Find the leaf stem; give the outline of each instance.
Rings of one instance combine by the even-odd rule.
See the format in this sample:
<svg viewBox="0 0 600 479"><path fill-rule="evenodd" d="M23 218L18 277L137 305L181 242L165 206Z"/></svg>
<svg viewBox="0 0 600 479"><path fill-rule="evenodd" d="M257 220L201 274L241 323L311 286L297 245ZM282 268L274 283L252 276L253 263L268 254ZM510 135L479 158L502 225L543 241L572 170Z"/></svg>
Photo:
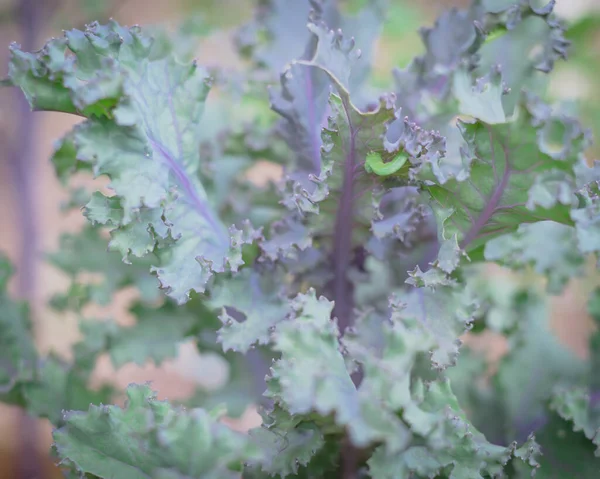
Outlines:
<svg viewBox="0 0 600 479"><path fill-rule="evenodd" d="M486 225L489 220L497 210L500 205L500 202L504 194L512 173L513 173L508 156L509 154L506 148L503 147L505 159L504 171L499 183L490 197L485 207L466 235L461 243L461 249L465 249L472 241L476 239L480 232ZM492 154L494 158L494 146L491 131L490 134L490 146ZM492 163L495 165L495 158Z"/></svg>
<svg viewBox="0 0 600 479"><path fill-rule="evenodd" d="M352 248L352 236L354 209L354 196L353 192L354 180L354 170L356 162L356 131L353 125L349 112L350 107L347 98L343 98L342 102L346 113L349 130L349 140L344 167L344 176L339 208L336 215L333 248L334 277L333 282L333 298L335 305L332 315L337 318L341 334L352 323L353 295L352 285L348 277L348 272L351 260Z"/></svg>
<svg viewBox="0 0 600 479"><path fill-rule="evenodd" d="M354 221L354 183L355 177L354 172L356 165L356 136L357 132L352 122L350 114L350 106L347 97L342 97L342 101L348 122L349 142L347 146L343 183L339 207L336 214L333 247L334 277L333 282L333 289L334 309L331 316L338 319L338 325L341 335L352 323L352 315L354 307L353 296L353 288L348 276L349 269L352 257L352 232ZM343 442L341 453L341 479L356 479L357 475L358 463L357 451L351 443L350 438L346 435ZM362 375L354 375L353 380L355 384L359 383Z"/></svg>

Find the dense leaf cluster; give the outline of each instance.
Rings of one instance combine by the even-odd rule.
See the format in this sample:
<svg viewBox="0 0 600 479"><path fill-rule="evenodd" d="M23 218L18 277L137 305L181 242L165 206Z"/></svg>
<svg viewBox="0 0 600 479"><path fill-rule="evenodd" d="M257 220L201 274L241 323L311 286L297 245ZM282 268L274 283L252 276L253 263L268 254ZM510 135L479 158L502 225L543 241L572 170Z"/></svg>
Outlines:
<svg viewBox="0 0 600 479"><path fill-rule="evenodd" d="M38 355L32 341L27 307L0 293L0 397L54 423L54 450L68 477L155 478L371 477L375 479L518 477L600 477L600 383L595 374L600 363L600 332L592 337L588 364L561 345L549 329L549 296L561 293L573 278L582 277L600 249L599 166L585 159L591 134L560 106L546 103L547 76L569 47L560 21L552 14L554 0L543 6L535 0L475 0L469 9L444 12L433 27L420 31L426 52L395 73L388 92L378 91L369 81L372 51L385 19L385 1L375 0L355 13L333 0L262 0L255 20L238 31L235 42L246 65L240 74L206 70L189 59L193 38L123 27L115 22L69 31L32 54L12 45L8 81L22 90L33 109L77 114L85 119L57 144L52 160L58 177L66 183L80 171L110 178L109 192L74 190L70 207L81 207L90 224L76 235L66 235L49 261L74 279L68 290L52 299L53 308L80 314L89 303L108 304L119 289L134 286L141 294L130 310L138 320L134 326L81 318L82 340L75 345L73 363ZM157 400L148 386L129 386L125 408L112 406L112 389L88 390L87 383L99 354L108 353L115 366L170 358L185 339L195 339L200 350L221 355L229 364L229 382L218 391L199 391L185 407ZM494 370L475 352L461 345L461 336L486 330L506 335L510 349ZM262 403L263 425L243 436L219 423L223 403L229 415L240 414L248 403ZM265 160L283 168L282 180L259 186L248 179L249 170ZM600 323L600 291L590 291L589 312ZM490 261L511 270L511 274L489 275ZM5 288L11 267L3 260L0 287ZM99 274L104 280L86 284L82 273Z"/></svg>

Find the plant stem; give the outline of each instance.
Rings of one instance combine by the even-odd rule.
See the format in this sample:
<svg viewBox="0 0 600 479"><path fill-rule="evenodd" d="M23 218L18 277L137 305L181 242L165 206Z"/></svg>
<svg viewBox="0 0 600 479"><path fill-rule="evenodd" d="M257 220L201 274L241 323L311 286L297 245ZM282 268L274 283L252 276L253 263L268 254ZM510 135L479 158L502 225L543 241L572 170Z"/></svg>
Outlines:
<svg viewBox="0 0 600 479"><path fill-rule="evenodd" d="M333 298L335 305L331 316L338 319L338 325L341 335L352 323L352 317L354 306L352 284L349 279L348 273L352 258L352 232L354 221L354 174L356 159L356 132L349 114L349 108L348 99L342 99L347 118L348 124L349 141L347 145L346 158L344 166L344 176L339 208L336 215L333 245L334 276L333 283ZM346 435L341 452L341 479L355 479L357 475L358 463L357 452ZM360 377L352 377L356 385L360 381Z"/></svg>
<svg viewBox="0 0 600 479"><path fill-rule="evenodd" d="M358 456L359 452L350 442L349 438L346 436L343 443L342 447L341 456L341 479L357 479L358 461Z"/></svg>
<svg viewBox="0 0 600 479"><path fill-rule="evenodd" d="M589 341L590 357L589 401L588 408L588 413L594 428L600 427L600 378L598 372L600 365L600 315L596 309L595 305L590 304L593 301L600 301L600 289L596 289L592 294L588 304L588 311L597 327L596 331L592 334Z"/></svg>
<svg viewBox="0 0 600 479"><path fill-rule="evenodd" d="M17 202L19 236L21 250L18 257L17 295L31 302L36 296L36 282L35 267L37 247L36 224L34 202L35 181L34 166L34 148L35 142L31 139L37 137L35 130L37 125L26 99L19 93L16 97L17 128L9 160ZM36 442L38 438L37 422L24 411L20 415L18 428L19 434L16 477L22 479L40 479L44 476L41 464L37 457ZM37 37L44 15L42 5L34 0L20 0L16 7L17 19L21 33L21 44L25 51L35 51Z"/></svg>
<svg viewBox="0 0 600 479"><path fill-rule="evenodd" d="M344 176L339 208L336 215L333 245L334 276L333 283L333 299L335 304L332 316L338 319L338 326L342 334L352 321L353 303L353 288L348 276L348 272L351 260L352 248L352 236L354 209L354 200L353 195L354 177L353 173L356 161L356 133L349 114L349 106L346 99L344 105L347 116L349 131L349 141L347 146L346 159L344 166Z"/></svg>

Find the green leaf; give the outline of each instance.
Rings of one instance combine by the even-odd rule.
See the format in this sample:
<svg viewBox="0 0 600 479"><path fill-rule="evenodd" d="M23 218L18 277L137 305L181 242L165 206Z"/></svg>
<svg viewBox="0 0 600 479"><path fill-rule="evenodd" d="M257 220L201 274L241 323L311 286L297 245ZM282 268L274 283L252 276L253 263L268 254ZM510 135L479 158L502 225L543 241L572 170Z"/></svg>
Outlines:
<svg viewBox="0 0 600 479"><path fill-rule="evenodd" d="M48 418L55 425L60 424L63 410L71 408L85 407L93 401L109 400L112 390L105 386L95 391L87 389L87 381L92 368L85 365L69 365L52 354L45 358L40 358L35 345L29 314L28 304L14 301L7 296L5 289L12 270L7 258L0 253L0 397L4 402L24 407L31 415Z"/></svg>
<svg viewBox="0 0 600 479"><path fill-rule="evenodd" d="M77 234L63 234L60 239L59 249L47 256L50 263L71 277L72 283L68 292L57 294L52 300L53 306L60 310L69 309L80 311L88 302L93 302L103 306L109 304L112 300L114 295L119 289L134 285L140 293L143 300L149 302L155 301L162 296L158 290L156 280L148 275L147 271L151 264L151 258L137 259L130 265L123 264L119 256L112 252L107 251L108 241L103 237L98 229L86 226ZM100 281L84 282L79 277L86 274L100 275Z"/></svg>
<svg viewBox="0 0 600 479"><path fill-rule="evenodd" d="M489 74L477 80L474 86L471 85L471 75L466 71L462 69L455 73L454 78L454 95L459 103L459 110L462 114L471 116L479 120L488 124L506 123L506 116L502 102L502 97L505 91L506 87L502 82L501 69L498 67L493 69Z"/></svg>
<svg viewBox="0 0 600 479"><path fill-rule="evenodd" d="M485 356L486 351L472 350L467 343L461 348L460 357L456 366L447 370L447 376L450 380L452 388L462 409L466 412L469 419L478 430L482 432L491 443L498 444L506 443L505 427L506 421L502 404L502 398L494 389L487 380L491 363Z"/></svg>
<svg viewBox="0 0 600 479"><path fill-rule="evenodd" d="M359 324L355 332L343 339L350 356L363 365L364 376L358 392L373 401L377 398L376 408L381 418L383 410L395 413L410 429L411 436L401 438L394 436L385 437L385 443L378 447L367 462L371 477L382 478L411 477L416 474L423 477L445 476L461 478L482 477L499 475L508 461L515 452L516 444L505 447L492 444L468 421L453 392L450 383L444 376L433 373L428 366L422 367L424 357L436 348L438 340L434 326L421 318L404 313L402 307L392 300L390 321L380 323L369 321Z"/></svg>
<svg viewBox="0 0 600 479"><path fill-rule="evenodd" d="M258 64L266 67L276 74L282 71L286 64L293 59L300 57L303 53L311 37L305 28L312 6L307 2L296 2L288 4L281 0L266 0L261 3L262 10L258 12L255 19L242 27L236 34L236 43L241 52L250 57Z"/></svg>
<svg viewBox="0 0 600 479"><path fill-rule="evenodd" d="M600 401L598 401L600 390L600 379L596 373L597 369L600 365L600 288L595 288L592 292L588 301L588 311L596 326L596 330L592 335L589 342L590 356L589 383L590 402L589 405L589 415L591 420L595 425L600 426Z"/></svg>
<svg viewBox="0 0 600 479"><path fill-rule="evenodd" d="M337 427L346 428L353 443L360 448L380 440L387 440L396 451L408 440L408 431L399 419L390 411L379 406L370 390L362 394L357 391L350 376L338 337L337 325L329 319L334 305L323 297L317 299L313 289L306 294L300 294L291 302L295 313L287 320L278 324L273 335L273 349L281 353L281 358L273 364L270 376L267 380L268 389L265 395L294 416L308 416L315 413L322 417L333 416ZM334 430L339 433L339 428Z"/></svg>
<svg viewBox="0 0 600 479"><path fill-rule="evenodd" d="M444 159L417 173L421 180L434 183L424 187L431 196L433 208L443 227L443 239L456 234L463 249L472 250L494 237L515 230L520 223L550 220L566 224L572 224L569 214L571 208L576 204L574 168L587 141L585 133L574 119L540 113L541 105L531 98L529 103L520 110L517 118L504 124L488 125L482 122L458 123L465 143L461 152L464 170L458 177L448 177L444 173L448 160ZM565 145L560 153L550 155L544 152L545 137L543 133L549 125L558 122L570 133L564 137Z"/></svg>
<svg viewBox="0 0 600 479"><path fill-rule="evenodd" d="M312 56L314 49L311 33L306 29L307 23L322 24L332 30L340 30L355 38L357 44L363 53L352 74L352 84L357 89L364 84L370 71L374 46L384 24L387 1L377 0L363 4L359 11L350 13L347 8L340 8L336 2L331 0L321 0L317 2L299 1L291 5L282 0L262 0L255 19L240 29L236 37L237 46L243 54L251 57L258 66L267 68L273 76L282 72L290 62Z"/></svg>
<svg viewBox="0 0 600 479"><path fill-rule="evenodd" d="M292 151L295 158L294 167L305 173L319 174L321 162L321 130L326 125L328 101L330 90L330 81L327 75L322 71L302 64L293 63L280 75L281 91L270 89L270 96L271 108L283 118L279 126L279 131ZM311 33L305 28L306 34Z"/></svg>
<svg viewBox="0 0 600 479"><path fill-rule="evenodd" d="M35 381L23 383L22 389L28 412L37 416L48 418L53 425L61 425L63 421L63 412L72 409L83 409L93 403L107 402L111 399L113 392L112 388L105 386L97 390L90 390L87 385L87 376L84 371L78 371L78 365L69 365L52 355L51 355L40 362Z"/></svg>
<svg viewBox="0 0 600 479"><path fill-rule="evenodd" d="M191 290L203 292L207 281L215 272L236 271L242 264L241 247L260 236L249 224L242 225L242 230L226 227L213 210L199 176L200 170L199 138L202 126L201 119L210 83L207 73L195 64L182 64L159 43L157 49L153 49L153 40L136 27L127 30L113 21L106 25L93 24L84 32L73 30L66 33L64 38L52 40L40 52L28 54L13 47L9 74L14 83L23 89L34 109L51 109L85 115L89 119L77 126L66 140L74 145L69 148L79 162L90 163L95 175L109 175L115 196L110 202L110 211L101 212L96 196L89 208L95 222L103 218L112 229L112 247L125 255L143 256L154 251L157 243L169 238L174 239L160 253L160 262L154 268L162 287L179 303L187 302ZM114 213L118 201L122 214ZM64 56L67 49L74 55Z"/></svg>
<svg viewBox="0 0 600 479"><path fill-rule="evenodd" d="M574 432L582 432L596 447L595 456L600 458L600 423L597 417L594 417L594 405L591 401L596 401L597 399L590 397L589 391L584 388L580 387L570 389L562 388L556 389L549 407L565 420L572 423ZM597 460L598 467L600 467L600 459Z"/></svg>
<svg viewBox="0 0 600 479"><path fill-rule="evenodd" d="M0 292L5 293L9 281L14 271L12 266L9 260L4 254L0 254Z"/></svg>
<svg viewBox="0 0 600 479"><path fill-rule="evenodd" d="M571 212L571 217L575 223L577 238L577 246L582 253L595 253L600 251L600 202L597 196L595 195L588 200L586 205L582 208L574 209Z"/></svg>
<svg viewBox="0 0 600 479"><path fill-rule="evenodd" d="M71 465L81 473L91 474L108 479L131 479L200 477L210 479L237 479L243 462L258 457L260 453L249 442L247 438L218 423L214 414L200 409L186 411L181 408L175 408L167 402L156 400L155 394L146 386L132 385L127 390L127 401L124 409L114 406L91 406L87 412L67 412L64 417L65 425L53 433L57 453L65 464Z"/></svg>
<svg viewBox="0 0 600 479"><path fill-rule="evenodd" d="M33 339L32 325L30 321L28 304L15 301L8 297L6 290L7 285L12 273L12 268L8 260L4 255L0 253L0 395L10 402L19 402L18 389L20 383L34 380L36 376L38 356Z"/></svg>
<svg viewBox="0 0 600 479"><path fill-rule="evenodd" d="M550 329L550 306L546 297L529 284L514 287L503 315L510 317L515 329L509 337L509 352L501 360L494 380L506 413L506 422L505 429L507 438L523 438L533 431L547 416L546 405L556 387L562 386L570 388L579 383L585 376L585 363L561 344Z"/></svg>
<svg viewBox="0 0 600 479"><path fill-rule="evenodd" d="M505 466L512 456L525 460L532 469L538 467L536 460L526 453L529 449L537 446L532 438L518 450L514 443L507 447L490 444L482 434L473 427L459 408L456 399L450 389L449 381L433 383L424 390L421 416L432 416L437 413L436 426L427 439L425 445L414 445L407 448L399 454L388 454L382 446L375 450L368 462L370 477L376 479L409 478L416 474L420 477L433 477L446 476L453 479L465 479L500 476ZM410 411L407 415L410 422Z"/></svg>
<svg viewBox="0 0 600 479"><path fill-rule="evenodd" d="M527 290L527 285L530 281L530 277L524 277L500 274L495 275L485 274L484 264L477 264L463 269L465 280L482 304L482 309L477 316L479 320L483 320L486 328L493 332L507 335L516 331L522 315L516 307L521 304L518 300L525 302L529 297L522 292ZM540 294L535 290L532 295L537 300Z"/></svg>
<svg viewBox="0 0 600 479"><path fill-rule="evenodd" d="M264 383L259 383L262 389L258 390L256 381L255 372L252 368L256 363L251 361L248 357L234 353L230 353L223 356L228 365L227 383L216 389L209 389L202 387L198 388L192 397L185 401L183 404L190 408L201 407L205 409L211 409L225 405L228 417L238 418L247 411L247 408L258 401L264 389Z"/></svg>
<svg viewBox="0 0 600 479"><path fill-rule="evenodd" d="M429 268L424 273L418 265L417 265L414 270L408 272L409 277L405 283L414 286L417 288L429 288L433 289L440 286L450 286L456 283L445 273L440 269L436 267Z"/></svg>
<svg viewBox="0 0 600 479"><path fill-rule="evenodd" d="M271 333L276 324L284 320L289 312L285 299L280 295L279 290L281 286L276 283L277 275L272 278L261 278L257 272L247 269L236 276L218 283L213 287L208 305L212 307L222 309L219 318L223 324L218 333L218 341L222 344L224 351L231 350L235 352L247 353L249 349L255 345L265 345L269 343Z"/></svg>
<svg viewBox="0 0 600 479"><path fill-rule="evenodd" d="M273 222L269 228L268 239L261 242L260 247L263 257L273 261L285 258L291 260L295 260L306 251L310 251L313 241L309 228L303 224L303 220L297 213L293 213L280 221Z"/></svg>
<svg viewBox="0 0 600 479"><path fill-rule="evenodd" d="M146 304L137 302L129 309L129 313L136 318L135 324L124 326L118 324L111 320L87 319L82 320L79 326L83 337L73 348L77 369L91 373L95 367L96 361L100 354L107 353L116 369L130 362L143 365L150 361L160 365L164 360L176 357L179 344L190 339L195 339L202 350L220 352L220 348L215 344L216 330L218 326L218 319L202 303L197 297L182 307L178 307L170 300L161 305L150 306Z"/></svg>
<svg viewBox="0 0 600 479"><path fill-rule="evenodd" d="M330 318L333 304L324 297L317 298L313 289L306 294L300 294L290 303L294 313L287 321L279 323L272 335L273 349L281 353L281 358L272 367L269 395L282 403L291 414L307 414L313 411L325 416L335 411L341 423L350 423L355 413L355 405L351 402L356 391L348 373L343 357L339 350L337 325Z"/></svg>
<svg viewBox="0 0 600 479"><path fill-rule="evenodd" d="M192 335L197 325L202 322L202 318L195 317L188 312L179 310L173 303L168 303L158 308L151 308L138 303L129 310L136 318L136 324L132 326L119 326L111 321L86 320L79 325L84 336L83 342L76 346L78 353L83 357L94 352L108 352L115 368L119 368L130 362L140 365L145 365L150 359L156 364L160 364L167 359L174 358L177 354L178 345Z"/></svg>
<svg viewBox="0 0 600 479"><path fill-rule="evenodd" d="M511 115L523 90L534 91L544 88L545 74L550 72L558 60L566 58L569 43L564 37L564 25L553 12L555 1L546 1L528 0L516 2L512 0L485 0L483 10L493 14L482 20L487 20L485 28L490 31L507 29L506 33L482 45L478 53L480 55L477 73L489 71L494 65L499 65L502 69L504 81L511 90L504 99L505 111Z"/></svg>
<svg viewBox="0 0 600 479"><path fill-rule="evenodd" d="M438 282L435 289L427 288L414 289L407 293L397 294L391 302L394 321L407 321L423 329L425 335L429 337L430 342L428 346L433 367L442 370L455 364L461 342L457 338L470 328L477 305L476 299L469 290L462 290L441 286Z"/></svg>
<svg viewBox="0 0 600 479"><path fill-rule="evenodd" d="M281 477L286 477L291 475L295 477L310 463L314 455L325 447L325 438L323 433L316 424L303 420L299 417L291 417L276 407L271 414L263 418L263 427L253 429L249 432L251 439L261 450L265 451L265 456L255 465L271 476L277 475Z"/></svg>
<svg viewBox="0 0 600 479"><path fill-rule="evenodd" d="M580 432L574 432L572 423L567 422L553 412L543 427L536 433L536 437L541 447L542 455L539 459L540 466L535 477L542 479L561 479L565 478L574 479L592 479L600 473L600 459L594 456L594 447L589 439ZM522 477L527 477L526 472L523 472Z"/></svg>
<svg viewBox="0 0 600 479"><path fill-rule="evenodd" d="M576 243L576 233L573 227L549 221L543 221L538 223L520 224L516 232L503 235L487 242L485 246L485 258L490 261L495 261L502 265L509 266L517 270L531 265L535 272L546 277L548 281L547 289L550 293L559 294L571 279L583 274L584 256L572 245ZM544 248L539 247L543 244Z"/></svg>
<svg viewBox="0 0 600 479"><path fill-rule="evenodd" d="M527 462L530 467L537 467L535 460L528 452L534 445L526 444L516 452L514 445L507 448L492 445L468 423L460 422L466 419L451 391L448 383L436 380L424 388L414 381L419 357L434 350L438 341L434 327L426 327L420 317L403 314L402 305L394 306L393 327L385 326L380 340L368 340L370 353L354 344L365 345L364 331L347 346L351 354L364 364L365 377L359 391L368 387L371 392L370 397L382 398L385 406L403 410L402 417L414 433L441 440L444 445L441 451L437 442L411 446L400 455L387 452L382 445L369 460L372 477L410 477L410 472L425 476L439 475L443 471L451 477L479 477L483 462L478 454L484 453L491 460L485 462L489 475L498 474L508 459L513 455ZM448 404L453 412L441 413ZM373 325L368 327L369 337L373 336ZM471 430L473 434L464 435L464 430ZM384 346L375 346L384 340ZM405 371L415 371L410 376ZM489 422L490 418L484 417L485 422ZM423 301L427 306L431 301ZM474 380L471 374L468 381Z"/></svg>
<svg viewBox="0 0 600 479"><path fill-rule="evenodd" d="M294 172L288 183L288 193L282 202L289 208L307 216L304 222L312 237L331 236L331 227L336 221L331 217L339 213L340 208L352 205L357 225L370 225L372 220L381 220L374 205L392 186L405 186L408 176L408 163L396 160L394 164L400 167L395 175L378 177L366 172L367 161L375 155L380 155L383 164L387 164L399 155L399 151L406 155L417 155L425 151L425 146L430 139L427 135L417 136L416 125L405 127L397 117L392 95L383 96L375 103L364 109L358 108L351 78L359 55L353 40L343 36L341 32L330 31L323 24L309 26L317 45L313 57L309 60L298 60L295 65L311 67L327 74L336 87L337 92L330 95L328 125L321 132L322 150L319 174L307 174L303 172ZM371 233L365 228L355 227L352 235L354 244L364 243ZM402 126L393 128L390 148L384 141L391 124L399 121ZM352 178L348 177L347 171L353 171ZM394 223L388 226L393 229Z"/></svg>

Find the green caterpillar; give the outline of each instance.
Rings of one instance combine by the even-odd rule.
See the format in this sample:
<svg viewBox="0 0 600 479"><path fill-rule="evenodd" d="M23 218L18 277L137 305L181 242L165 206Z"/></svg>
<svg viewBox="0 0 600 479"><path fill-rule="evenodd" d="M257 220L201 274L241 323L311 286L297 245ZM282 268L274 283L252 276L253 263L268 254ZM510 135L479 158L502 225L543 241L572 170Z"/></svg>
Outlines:
<svg viewBox="0 0 600 479"><path fill-rule="evenodd" d="M369 173L373 173L379 176L389 176L400 170L404 165L408 159L408 155L401 153L395 156L393 160L388 162L383 162L382 155L374 151L367 154L365 162L365 170Z"/></svg>
<svg viewBox="0 0 600 479"><path fill-rule="evenodd" d="M486 44L491 42L498 38L504 36L507 32L508 34L508 29L502 26L499 26L490 32L489 32L484 42Z"/></svg>

